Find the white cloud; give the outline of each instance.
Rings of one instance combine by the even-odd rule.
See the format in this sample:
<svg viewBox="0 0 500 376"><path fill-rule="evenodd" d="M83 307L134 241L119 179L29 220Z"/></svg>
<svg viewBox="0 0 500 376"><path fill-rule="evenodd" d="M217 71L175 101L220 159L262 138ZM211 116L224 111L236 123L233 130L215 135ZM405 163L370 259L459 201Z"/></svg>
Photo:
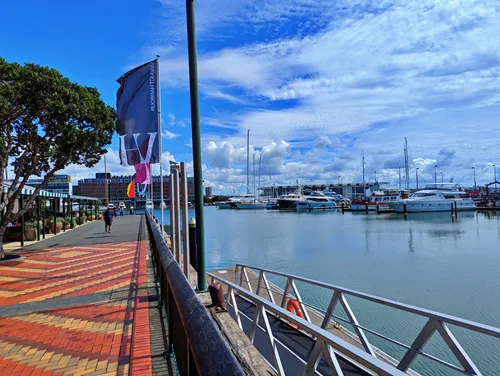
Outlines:
<svg viewBox="0 0 500 376"><path fill-rule="evenodd" d="M162 134L163 137L169 140L175 139L176 138L180 136L179 134L176 134L168 130L165 130Z"/></svg>

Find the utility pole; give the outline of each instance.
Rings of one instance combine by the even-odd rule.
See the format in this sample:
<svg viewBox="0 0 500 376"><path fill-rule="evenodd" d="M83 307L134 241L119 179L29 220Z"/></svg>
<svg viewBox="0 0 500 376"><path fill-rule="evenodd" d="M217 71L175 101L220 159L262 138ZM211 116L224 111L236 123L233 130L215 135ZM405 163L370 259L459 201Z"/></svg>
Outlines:
<svg viewBox="0 0 500 376"><path fill-rule="evenodd" d="M202 166L202 154L201 147L198 84L197 57L195 23L194 0L186 0L186 8L188 47L190 90L190 97L193 155L193 165L194 175L195 197L196 227L197 259L198 263L197 274L197 285L199 292L206 291L205 252L204 225L204 210L203 189Z"/></svg>

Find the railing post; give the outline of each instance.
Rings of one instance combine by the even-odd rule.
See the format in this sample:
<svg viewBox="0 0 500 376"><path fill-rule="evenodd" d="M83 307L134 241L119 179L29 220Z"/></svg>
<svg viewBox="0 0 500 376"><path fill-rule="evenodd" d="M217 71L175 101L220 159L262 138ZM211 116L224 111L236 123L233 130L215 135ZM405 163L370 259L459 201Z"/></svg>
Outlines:
<svg viewBox="0 0 500 376"><path fill-rule="evenodd" d="M181 220L182 226L182 238L183 258L184 274L189 282L189 276L190 264L189 260L190 256L188 236L189 229L188 212L188 198L187 175L185 163L181 161L180 166L180 182L181 204L182 205L181 212L182 216Z"/></svg>
<svg viewBox="0 0 500 376"><path fill-rule="evenodd" d="M174 227L172 228L172 232L175 232L175 257L179 265L183 264L181 260L180 237L180 217L179 213L180 207L180 200L179 177L179 173L178 169L174 168L173 171L174 193L173 201L174 203L173 208L170 209L174 211Z"/></svg>
<svg viewBox="0 0 500 376"><path fill-rule="evenodd" d="M173 173L170 173L169 176L168 180L169 184L169 200L170 212L169 210L170 218L170 245L171 251L175 258L176 253L175 246L176 241L175 240L175 235L176 235L174 230L175 226L175 220L174 207L175 203L174 194L174 190Z"/></svg>
<svg viewBox="0 0 500 376"><path fill-rule="evenodd" d="M196 236L196 221L194 217L189 221L189 251L190 255L189 259L190 263L196 271L197 269L198 271L197 257Z"/></svg>
<svg viewBox="0 0 500 376"><path fill-rule="evenodd" d="M287 280L283 294L282 298L281 307L284 308L285 308L286 301L287 299L288 293L291 287L291 283L292 281L291 277L288 277Z"/></svg>

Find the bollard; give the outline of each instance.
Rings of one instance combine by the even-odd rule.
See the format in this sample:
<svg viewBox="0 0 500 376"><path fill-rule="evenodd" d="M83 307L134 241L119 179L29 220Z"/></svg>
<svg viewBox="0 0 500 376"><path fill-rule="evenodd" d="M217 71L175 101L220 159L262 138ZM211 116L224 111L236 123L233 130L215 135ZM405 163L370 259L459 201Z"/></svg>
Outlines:
<svg viewBox="0 0 500 376"><path fill-rule="evenodd" d="M407 204L405 203L403 203L403 211L406 216L407 214Z"/></svg>
<svg viewBox="0 0 500 376"><path fill-rule="evenodd" d="M366 201L365 206L365 211L368 212L368 204Z"/></svg>
<svg viewBox="0 0 500 376"><path fill-rule="evenodd" d="M226 303L224 297L224 293L221 282L217 282L210 284L208 287L212 303L211 306L213 308L217 311L218 310L219 312L223 311L223 312L227 311L226 307Z"/></svg>
<svg viewBox="0 0 500 376"><path fill-rule="evenodd" d="M190 263L193 268L197 270L197 265L198 267L197 260L198 262L197 254L196 233L196 222L195 218L192 218L189 222L189 247Z"/></svg>
<svg viewBox="0 0 500 376"><path fill-rule="evenodd" d="M379 202L377 202L376 205L376 213L379 214Z"/></svg>

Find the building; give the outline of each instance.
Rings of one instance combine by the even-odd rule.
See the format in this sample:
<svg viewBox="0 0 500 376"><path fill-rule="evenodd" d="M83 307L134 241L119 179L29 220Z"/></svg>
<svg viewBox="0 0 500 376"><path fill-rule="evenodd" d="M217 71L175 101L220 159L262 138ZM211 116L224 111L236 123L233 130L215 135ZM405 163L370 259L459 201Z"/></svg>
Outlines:
<svg viewBox="0 0 500 376"><path fill-rule="evenodd" d="M71 176L67 175L53 175L49 180L47 184L43 189L46 191L56 193L64 194L73 195L73 186L71 182ZM35 188L42 184L44 178L34 178L28 180L27 184Z"/></svg>
<svg viewBox="0 0 500 376"><path fill-rule="evenodd" d="M141 196L140 191L145 187L135 183L135 199L128 198L127 193L127 189L130 182L134 179L134 175L124 176L113 176L108 173L108 195L110 203L118 204L120 202L124 202L128 205L134 205L137 207L141 207L145 206L146 199L146 195ZM75 187L79 193L79 195L97 198L105 203L105 196L106 175L103 173L97 173L95 178L81 179L78 183L78 187ZM147 198L151 192L151 186L154 204L158 207L161 201L160 180L160 176L153 176L152 179L153 184L147 187ZM168 175L163 178L163 187L164 201L167 205L169 201L170 184ZM190 201L194 200L194 178L188 176L188 193Z"/></svg>
<svg viewBox="0 0 500 376"><path fill-rule="evenodd" d="M208 198L212 198L213 194L212 187L205 187L205 196Z"/></svg>
<svg viewBox="0 0 500 376"><path fill-rule="evenodd" d="M320 191L329 190L340 194L345 197L352 199L358 198L363 196L365 190L368 191L378 190L383 185L388 185L388 182L365 182L366 187L364 191L363 187L363 183L335 184L306 184L301 186L302 191L306 194L315 191ZM293 193L297 191L297 186L293 185L279 186L274 186L264 187L260 188L261 195L268 197L276 197L290 193Z"/></svg>

